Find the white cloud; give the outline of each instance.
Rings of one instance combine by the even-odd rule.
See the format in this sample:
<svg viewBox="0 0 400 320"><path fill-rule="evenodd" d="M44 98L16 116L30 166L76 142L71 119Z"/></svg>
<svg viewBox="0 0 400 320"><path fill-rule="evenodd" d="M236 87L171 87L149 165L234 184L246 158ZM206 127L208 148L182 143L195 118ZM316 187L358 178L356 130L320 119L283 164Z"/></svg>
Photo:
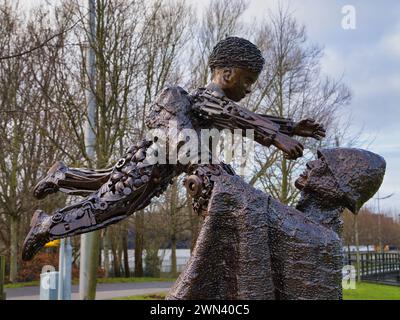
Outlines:
<svg viewBox="0 0 400 320"><path fill-rule="evenodd" d="M386 54L393 57L400 59L400 23L397 27L395 32L392 32L383 36L379 44L380 49Z"/></svg>
<svg viewBox="0 0 400 320"><path fill-rule="evenodd" d="M345 74L346 68L345 58L343 54L342 54L338 51L332 48L326 47L324 50L324 54L321 60L321 71L326 75L337 78L343 76L341 75Z"/></svg>

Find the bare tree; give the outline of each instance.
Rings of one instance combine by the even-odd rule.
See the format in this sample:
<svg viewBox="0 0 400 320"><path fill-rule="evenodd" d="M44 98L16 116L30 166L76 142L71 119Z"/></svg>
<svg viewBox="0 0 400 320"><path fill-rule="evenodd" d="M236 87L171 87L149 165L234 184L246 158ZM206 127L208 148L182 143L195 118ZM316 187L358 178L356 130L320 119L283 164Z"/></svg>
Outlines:
<svg viewBox="0 0 400 320"><path fill-rule="evenodd" d="M29 213L39 204L31 196L31 188L46 168L47 162L42 159L53 161L58 152L47 142L42 132L43 128L52 132L54 140L61 144L62 137L56 122L51 117L52 110L46 108L46 98L42 95L39 87L34 84L34 78L39 77L45 78L49 83L54 79L49 69L41 70L36 68L33 53L23 59L7 59L0 62L0 115L0 145L0 210L1 218L9 227L8 237L10 269L10 280L15 282L17 274L18 248L28 227L29 219ZM38 41L34 36L40 33L44 35L50 32L43 24L44 14L40 12L29 19L19 15L17 6L9 6L6 0L0 6L0 29L3 33L1 37L2 44L0 51L21 50Z"/></svg>
<svg viewBox="0 0 400 320"><path fill-rule="evenodd" d="M248 1L244 0L212 0L206 8L204 14L192 30L194 41L190 43L189 70L189 77L187 86L191 89L206 85L209 80L208 58L214 47L219 41L234 34L243 32L244 25L239 21L242 15L248 7Z"/></svg>
<svg viewBox="0 0 400 320"><path fill-rule="evenodd" d="M286 10L280 7L277 13L271 14L268 20L261 25L259 30L256 34L255 41L263 51L267 62L265 69L261 75L254 91L245 103L253 111L298 120L306 118L312 118L319 122L324 124L327 129L327 138L321 142L308 139L304 143L309 151L313 151L317 148L331 144L336 132L338 117L338 110L350 102L350 93L348 88L339 81L322 77L320 70L320 60L323 50L316 46L308 45L305 27L298 24L294 17ZM294 188L294 180L298 171L311 156L311 152L306 152L305 157L296 161L290 161L284 158L282 154L273 149L258 148L256 153L254 174L249 183L259 185L272 196L284 203L291 204L297 199L298 190Z"/></svg>

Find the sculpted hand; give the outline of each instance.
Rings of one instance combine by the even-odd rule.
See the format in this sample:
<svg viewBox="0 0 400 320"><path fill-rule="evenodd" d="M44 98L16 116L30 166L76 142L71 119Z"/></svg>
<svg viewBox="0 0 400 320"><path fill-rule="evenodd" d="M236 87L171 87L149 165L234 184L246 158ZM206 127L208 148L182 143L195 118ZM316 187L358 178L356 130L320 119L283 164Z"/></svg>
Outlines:
<svg viewBox="0 0 400 320"><path fill-rule="evenodd" d="M287 159L294 160L302 156L303 154L303 150L304 148L302 144L296 140L289 137L289 136L279 133L278 133L275 138L273 145L275 146L286 154L285 156Z"/></svg>
<svg viewBox="0 0 400 320"><path fill-rule="evenodd" d="M315 139L320 140L326 136L326 132L322 125L318 123L313 119L305 119L295 124L294 129L294 134L298 136L307 137L311 137Z"/></svg>

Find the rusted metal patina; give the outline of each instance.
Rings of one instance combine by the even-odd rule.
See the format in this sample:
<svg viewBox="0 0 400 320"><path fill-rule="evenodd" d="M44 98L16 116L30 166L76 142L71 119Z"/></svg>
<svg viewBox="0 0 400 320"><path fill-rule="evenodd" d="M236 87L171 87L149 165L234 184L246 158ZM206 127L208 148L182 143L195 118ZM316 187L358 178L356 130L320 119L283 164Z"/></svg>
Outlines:
<svg viewBox="0 0 400 320"><path fill-rule="evenodd" d="M200 163L198 153L188 162L180 161L182 143L168 143L168 154L177 154L177 161L149 163L147 157L159 151L156 146L159 140L179 141L178 137L159 135L128 147L124 155L112 168L101 170L70 168L60 161L56 163L34 189L34 194L39 200L57 191L86 197L81 201L56 211L49 215L39 210L35 212L31 221L31 229L24 242L22 259L29 260L49 241L100 229L123 220L135 212L148 206L153 198L161 195L176 176L186 173L185 185L193 199L193 208L205 219L194 252L187 266L168 295L168 299L309 299L316 298L337 299L341 297L340 282L341 252L339 215L345 206L355 212L376 191L382 181L384 170L384 159L364 150L346 149L320 150L318 160L308 164L308 169L295 184L303 193L296 209L286 206L247 184L226 164ZM188 92L177 86L167 87L160 92L151 107L146 119L147 129L168 131L172 120L178 132L189 128L200 138L201 129L254 129L255 141L266 147L275 146L283 152L289 160L303 156L303 147L293 136L299 136L321 139L326 135L323 126L310 119L295 122L291 120L254 113L236 104L250 91L262 68L264 61L259 50L246 39L231 37L218 43L210 58L212 81L207 87ZM211 148L206 150L211 160L214 156Z"/></svg>
<svg viewBox="0 0 400 320"><path fill-rule="evenodd" d="M318 160L309 162L305 171L296 182L296 186L301 190L301 197L296 208L287 206L249 185L238 177L224 174L214 177L214 184L204 221L193 253L185 269L168 294L167 299L342 299L341 283L342 275L342 245L340 237L341 222L340 216L346 207L355 213L379 189L384 176L386 164L383 158L371 152L359 149L336 148L318 151Z"/></svg>

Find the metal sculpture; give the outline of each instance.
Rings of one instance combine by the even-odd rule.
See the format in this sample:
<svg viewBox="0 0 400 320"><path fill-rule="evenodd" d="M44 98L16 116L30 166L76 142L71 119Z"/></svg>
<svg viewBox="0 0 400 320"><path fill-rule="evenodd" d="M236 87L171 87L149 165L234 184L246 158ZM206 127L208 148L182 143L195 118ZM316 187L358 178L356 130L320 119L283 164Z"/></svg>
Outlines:
<svg viewBox="0 0 400 320"><path fill-rule="evenodd" d="M149 153L155 153L151 148L155 141L145 140L138 145L131 146L113 168L100 170L69 168L59 161L50 169L47 176L35 187L34 194L38 199L58 191L80 195L88 195L85 199L75 204L56 211L50 216L40 210L35 212L31 221L31 229L25 240L23 248L23 260L29 260L48 242L52 240L97 230L118 222L148 205L153 197L158 196L165 190L173 178L185 172L190 175L196 173L202 182L207 173L225 172L234 175L232 168L224 164L214 165L197 163L181 164L178 159L177 163L155 164L151 165L145 161ZM229 37L218 44L210 57L210 67L213 74L212 83L205 88L201 88L189 94L180 87L168 87L159 94L146 119L146 124L149 129L168 129L171 120L175 121L178 130L191 129L200 134L200 129L210 127L234 129L255 129L255 140L265 146L273 145L285 152L288 158L293 159L302 156L303 146L290 136L297 135L308 136L320 139L325 135L323 127L313 121L307 119L295 124L292 120L256 114L239 106L234 102L241 100L250 90L251 85L256 81L265 61L258 48L250 42L241 38ZM193 205L196 210L206 205L208 199L202 198Z"/></svg>
<svg viewBox="0 0 400 320"><path fill-rule="evenodd" d="M363 203L370 199L380 186L384 176L386 164L383 158L371 152L358 149L337 148L318 151L318 159L307 163L307 168L296 181L296 185L301 191L301 197L296 208L285 205L247 184L237 176L223 175L213 178L214 186L208 209L193 252L189 261L168 295L167 299L331 299L342 299L342 270L343 264L342 245L340 237L341 224L340 215L346 207L356 214Z"/></svg>
<svg viewBox="0 0 400 320"><path fill-rule="evenodd" d="M180 157L184 143L168 143L171 138L158 135L128 148L124 156L112 168L101 170L69 168L61 162L56 163L34 189L34 195L40 199L58 191L87 197L76 204L57 210L51 216L38 209L31 220L31 229L25 240L23 248L23 260L30 260L48 241L100 229L120 221L148 205L153 197L161 196L175 176L186 173L185 185L192 197L194 210L205 218L194 256L169 295L172 299L213 298L235 299L240 298L258 299L263 298L309 298L319 292L321 297L340 297L337 288L339 257L339 239L336 232L327 227L325 219L320 218L314 209L309 211L303 208L308 203L307 192L299 203L298 210L283 205L248 185L236 175L229 165L222 163L216 164L199 162L200 154L190 155L191 159L188 163ZM208 60L212 73L212 82L204 88L200 88L190 93L179 87L168 87L161 91L154 102L146 119L148 129L168 131L172 120L175 124L178 132L189 128L199 136L204 128L229 129L254 129L256 142L268 147L273 145L285 153L287 159L295 159L303 155L303 146L292 137L295 135L320 139L325 136L325 129L310 118L296 123L291 120L253 113L237 104L251 89L263 67L264 60L258 48L246 39L230 37L217 44ZM296 274L298 254L307 256L313 266L325 263L324 274L312 286L310 293L304 293L301 287L312 275L305 262L303 275ZM176 162L168 160L164 163L147 161L149 157L158 153L157 145L160 140L167 140L167 154L177 154ZM350 179L347 185L341 185L342 194L350 194L349 189L356 190L354 181ZM296 183L306 191L312 184L304 182L305 176ZM331 286L325 294L317 286ZM213 158L212 150L206 147L209 158ZM346 197L346 205L350 208L350 197ZM175 135L173 141L180 141ZM360 205L354 201L354 207Z"/></svg>

